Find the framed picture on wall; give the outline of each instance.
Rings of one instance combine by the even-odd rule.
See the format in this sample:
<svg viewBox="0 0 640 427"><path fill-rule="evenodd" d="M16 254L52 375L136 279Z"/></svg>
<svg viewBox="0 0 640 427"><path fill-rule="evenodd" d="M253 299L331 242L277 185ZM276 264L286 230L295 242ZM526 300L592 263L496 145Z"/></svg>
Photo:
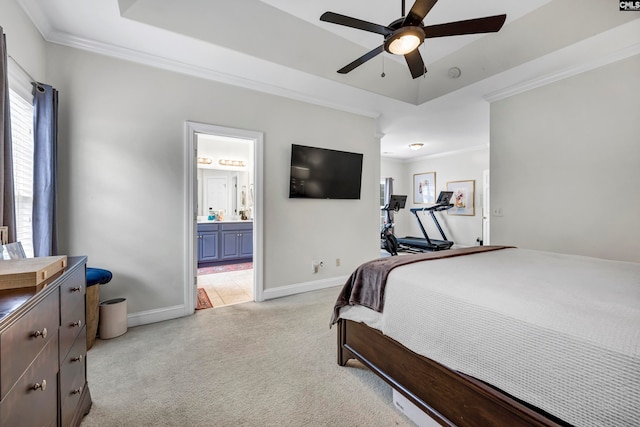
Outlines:
<svg viewBox="0 0 640 427"><path fill-rule="evenodd" d="M465 181L457 181L447 182L447 191L453 191L451 202L454 206L446 212L452 215L464 215L475 216L474 203L475 180L467 180Z"/></svg>
<svg viewBox="0 0 640 427"><path fill-rule="evenodd" d="M414 174L413 191L413 200L415 204L435 203L436 187L436 172L429 172L427 173Z"/></svg>

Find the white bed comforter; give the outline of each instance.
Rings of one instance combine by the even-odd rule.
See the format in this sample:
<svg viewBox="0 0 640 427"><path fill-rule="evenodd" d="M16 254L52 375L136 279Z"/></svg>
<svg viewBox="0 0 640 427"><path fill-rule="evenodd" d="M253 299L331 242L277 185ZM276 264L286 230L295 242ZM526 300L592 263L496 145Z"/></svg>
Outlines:
<svg viewBox="0 0 640 427"><path fill-rule="evenodd" d="M397 268L390 273L386 287L384 311L380 314L361 307L344 307L340 317L367 323L414 351L451 368L489 383L576 426L640 426L640 264L520 249L505 249L497 251L412 264Z"/></svg>

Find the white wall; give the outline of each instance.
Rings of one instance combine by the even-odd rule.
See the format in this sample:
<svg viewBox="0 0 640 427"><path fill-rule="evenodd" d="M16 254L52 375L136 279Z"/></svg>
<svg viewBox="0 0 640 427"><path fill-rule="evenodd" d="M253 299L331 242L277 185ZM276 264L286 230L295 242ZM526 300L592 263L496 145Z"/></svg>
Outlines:
<svg viewBox="0 0 640 427"><path fill-rule="evenodd" d="M381 164L381 177L390 176L397 179L394 183L394 193L408 195L406 208L397 213L395 218L396 226L395 234L399 237L408 236L422 237L422 233L413 214L408 210L413 207L420 207L425 205L415 204L413 200L413 175L428 172L436 172L436 194L447 189L447 182L466 180L475 180L474 202L475 210L475 215L471 216L450 215L443 212L436 213L439 222L448 239L454 241L456 245L465 246L472 246L477 244L476 239L482 236L482 176L483 170L489 169L489 148L480 148L474 150L437 156L425 157L410 161L400 162L383 158ZM431 238L442 239L430 216L427 214L422 217L422 222Z"/></svg>
<svg viewBox="0 0 640 427"><path fill-rule="evenodd" d="M35 79L39 81L45 81L46 71L45 61L46 43L29 18L15 0L0 0L0 25L6 35L7 49L8 55L12 57Z"/></svg>
<svg viewBox="0 0 640 427"><path fill-rule="evenodd" d="M61 250L71 255L88 254L90 265L110 269L114 275L112 282L101 288L101 299L118 296L127 297L129 313L151 313L182 305L185 267L182 261L184 249L184 125L186 120L264 132L264 248L264 289L275 289L307 283L346 276L360 263L378 255L378 192L380 152L374 119L181 75L56 45L47 45L47 81L60 90L59 186ZM292 142L364 153L362 198L358 201L288 200L290 149ZM312 275L310 265L312 259L324 259L326 267L318 274ZM341 266L336 267L335 258L341 258Z"/></svg>
<svg viewBox="0 0 640 427"><path fill-rule="evenodd" d="M383 157L382 156L380 163L380 175L381 179L388 178L394 178L394 194L407 194L406 191L407 185L405 177L405 163L401 160Z"/></svg>
<svg viewBox="0 0 640 427"><path fill-rule="evenodd" d="M640 262L640 199L638 192L640 182L640 90L637 79L640 74L640 56L636 56L524 93L491 104L491 210L502 208L504 217L492 216L492 243L514 244L521 247Z"/></svg>
<svg viewBox="0 0 640 427"><path fill-rule="evenodd" d="M378 194L380 150L374 119L164 71L74 49L46 43L15 1L2 0L0 22L7 35L9 51L34 77L52 85L60 91L59 104L59 188L60 250L69 255L88 255L90 265L110 269L114 274L113 281L100 289L102 299L120 296L128 298L129 313L159 313L183 306L185 268L183 264L185 217L184 125L187 120L255 131L264 132L264 237L262 250L264 255L264 287L275 296L305 289L304 285L322 286L345 277L359 264L378 255ZM293 143L364 153L361 201L288 200L290 147ZM311 260L325 260L325 268L317 274L311 274Z"/></svg>

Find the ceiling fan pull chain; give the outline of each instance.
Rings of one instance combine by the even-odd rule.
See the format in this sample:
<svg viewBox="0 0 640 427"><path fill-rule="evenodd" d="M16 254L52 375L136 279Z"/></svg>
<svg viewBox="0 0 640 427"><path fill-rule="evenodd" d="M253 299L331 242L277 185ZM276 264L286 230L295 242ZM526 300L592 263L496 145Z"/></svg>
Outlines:
<svg viewBox="0 0 640 427"><path fill-rule="evenodd" d="M384 69L384 55L380 58L382 58L382 71L381 76L383 79L386 75Z"/></svg>

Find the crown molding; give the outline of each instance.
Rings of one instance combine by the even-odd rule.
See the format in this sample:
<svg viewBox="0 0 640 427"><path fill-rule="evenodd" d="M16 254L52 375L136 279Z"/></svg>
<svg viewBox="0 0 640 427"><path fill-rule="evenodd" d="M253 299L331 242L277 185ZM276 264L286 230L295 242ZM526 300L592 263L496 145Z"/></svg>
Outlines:
<svg viewBox="0 0 640 427"><path fill-rule="evenodd" d="M624 59L640 54L640 41L604 55L586 60L561 69L556 71L544 74L532 79L529 79L486 94L482 97L487 101L492 102L500 100L534 89L551 84L558 81L611 64ZM626 25L624 29L633 29L632 24L637 27L637 23L631 23Z"/></svg>
<svg viewBox="0 0 640 427"><path fill-rule="evenodd" d="M431 159L463 154L478 151L485 150L489 149L489 144L484 144L482 145L474 146L462 149L456 150L427 155L419 157L407 159L399 159L404 161L402 163L411 163Z"/></svg>
<svg viewBox="0 0 640 427"><path fill-rule="evenodd" d="M253 79L234 75L209 68L191 64L165 57L154 55L115 45L75 36L54 29L42 8L38 7L36 2L27 0L17 0L20 5L42 36L47 42L74 48L165 70L265 93L375 119L380 118L381 112L373 109L352 104L336 102L324 98L319 94L312 94L280 85L276 85ZM298 75L302 81L322 79L322 85L338 86L337 92L352 93L354 98L361 94L369 94L367 92L296 70L269 63L269 67L282 67L282 75ZM361 105L367 105L367 102L360 102Z"/></svg>
<svg viewBox="0 0 640 427"><path fill-rule="evenodd" d="M312 104L376 119L380 116L379 112L336 103L295 90L243 77L238 76L172 59L150 54L119 46L78 37L54 31L44 38L48 42L128 61L152 67L226 84L240 87Z"/></svg>

